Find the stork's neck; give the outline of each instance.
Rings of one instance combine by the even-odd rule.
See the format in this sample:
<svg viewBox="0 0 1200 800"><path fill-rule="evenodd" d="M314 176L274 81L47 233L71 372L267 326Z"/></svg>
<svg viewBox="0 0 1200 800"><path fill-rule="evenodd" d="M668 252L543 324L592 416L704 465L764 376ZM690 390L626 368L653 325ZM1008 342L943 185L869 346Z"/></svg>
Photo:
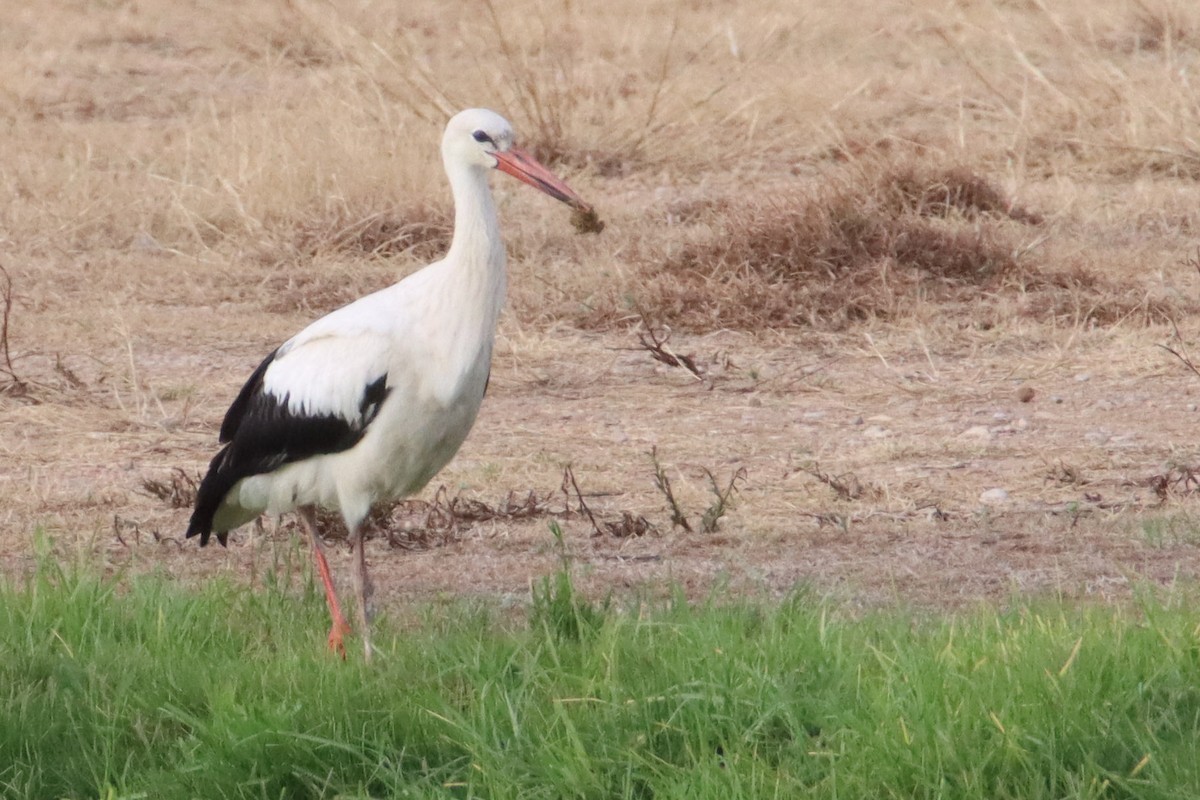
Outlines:
<svg viewBox="0 0 1200 800"><path fill-rule="evenodd" d="M496 324L504 301L506 286L505 253L498 225L496 209L488 182L488 170L447 161L446 169L451 185L455 206L455 222L452 243L439 268L442 288L437 305L442 306L438 323L448 329L442 332L448 342L454 342L454 347L463 347L464 356L482 346L489 354Z"/></svg>
<svg viewBox="0 0 1200 800"><path fill-rule="evenodd" d="M487 170L448 162L446 168L454 198L455 216L453 236L446 260L455 271L469 273L477 279L488 282L503 281L505 255L500 233L495 205L489 184Z"/></svg>

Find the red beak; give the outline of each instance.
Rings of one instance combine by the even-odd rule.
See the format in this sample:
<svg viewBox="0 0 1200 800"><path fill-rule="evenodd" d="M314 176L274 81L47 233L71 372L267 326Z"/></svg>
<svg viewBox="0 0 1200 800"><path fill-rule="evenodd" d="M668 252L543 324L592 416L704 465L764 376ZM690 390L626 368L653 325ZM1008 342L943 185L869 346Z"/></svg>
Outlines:
<svg viewBox="0 0 1200 800"><path fill-rule="evenodd" d="M591 208L569 186L525 151L515 146L506 151L496 151L491 154L498 160L497 168L502 171L538 189L556 199L569 205L573 208Z"/></svg>

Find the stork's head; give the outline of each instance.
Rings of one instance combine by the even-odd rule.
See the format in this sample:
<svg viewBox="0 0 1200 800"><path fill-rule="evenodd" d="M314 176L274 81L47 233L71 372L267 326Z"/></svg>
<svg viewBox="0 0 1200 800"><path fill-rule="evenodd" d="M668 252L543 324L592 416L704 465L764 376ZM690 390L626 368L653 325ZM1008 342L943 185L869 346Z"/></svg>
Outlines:
<svg viewBox="0 0 1200 800"><path fill-rule="evenodd" d="M448 167L453 163L479 168L498 169L575 208L587 205L575 192L528 153L514 146L514 134L511 124L499 114L486 109L466 109L452 117L446 127L442 143L443 156Z"/></svg>

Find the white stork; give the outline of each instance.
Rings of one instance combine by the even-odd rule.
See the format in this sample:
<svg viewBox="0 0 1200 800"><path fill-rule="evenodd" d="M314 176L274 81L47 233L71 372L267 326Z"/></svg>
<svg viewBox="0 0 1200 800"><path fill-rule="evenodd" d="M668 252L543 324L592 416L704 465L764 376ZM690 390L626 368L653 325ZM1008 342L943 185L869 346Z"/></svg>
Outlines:
<svg viewBox="0 0 1200 800"><path fill-rule="evenodd" d="M506 291L506 260L487 174L496 168L579 210L591 210L571 188L513 143L512 125L493 111L470 108L451 118L442 138L442 158L456 204L453 240L445 257L394 284L320 318L267 356L246 382L226 414L218 437L223 446L213 459L199 488L186 535L206 545L213 532L224 546L229 532L265 513L276 515L295 509L307 532L333 620L328 646L344 656L343 636L351 630L340 609L316 526L315 506L339 510L349 533L358 622L366 660L372 656L368 618L369 583L360 526L375 502L403 497L419 490L452 458L471 429L487 388L496 325Z"/></svg>

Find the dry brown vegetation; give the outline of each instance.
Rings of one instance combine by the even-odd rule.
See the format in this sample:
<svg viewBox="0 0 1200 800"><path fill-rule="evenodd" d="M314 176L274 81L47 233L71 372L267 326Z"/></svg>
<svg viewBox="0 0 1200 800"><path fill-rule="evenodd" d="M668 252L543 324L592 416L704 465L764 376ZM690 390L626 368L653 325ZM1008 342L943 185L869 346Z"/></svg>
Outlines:
<svg viewBox="0 0 1200 800"><path fill-rule="evenodd" d="M257 577L262 551L293 547L290 525L246 529L228 551L197 552L181 541L191 477L206 464L224 408L261 355L311 319L435 259L449 238L451 216L436 144L449 113L484 104L509 115L525 143L595 204L607 228L599 236L577 236L565 211L513 182L496 178L513 275L487 404L463 452L421 497L377 514L373 556L381 586L395 598L426 599L444 591L524 598L530 578L558 564L548 524L560 524L589 589L785 591L803 581L858 602L960 603L1019 590L1122 596L1132 582L1190 577L1200 563L1195 534L1163 537L1150 531L1192 531L1200 381L1184 360L1200 338L1200 280L1195 267L1200 221L1200 7L1178 0L790 3L695 2L572 4L317 3L306 0L205 4L142 2L9 4L0 34L6 145L0 175L8 199L0 213L0 443L0 551L14 570L28 562L34 530L112 561L197 577L217 569Z"/></svg>
<svg viewBox="0 0 1200 800"><path fill-rule="evenodd" d="M1040 217L1008 202L993 184L963 168L943 170L907 165L896 167L870 165L845 186L822 184L807 195L788 189L762 200L731 197L711 212L713 231L701 241L684 243L677 251L642 266L646 279L643 303L652 306L660 319L697 332L730 327L746 329L785 326L840 327L878 317L902 317L915 301L942 302L981 291L994 291L1018 271L1021 239L1002 225L1001 219L1035 223ZM611 322L611 317L591 317L592 324Z"/></svg>

